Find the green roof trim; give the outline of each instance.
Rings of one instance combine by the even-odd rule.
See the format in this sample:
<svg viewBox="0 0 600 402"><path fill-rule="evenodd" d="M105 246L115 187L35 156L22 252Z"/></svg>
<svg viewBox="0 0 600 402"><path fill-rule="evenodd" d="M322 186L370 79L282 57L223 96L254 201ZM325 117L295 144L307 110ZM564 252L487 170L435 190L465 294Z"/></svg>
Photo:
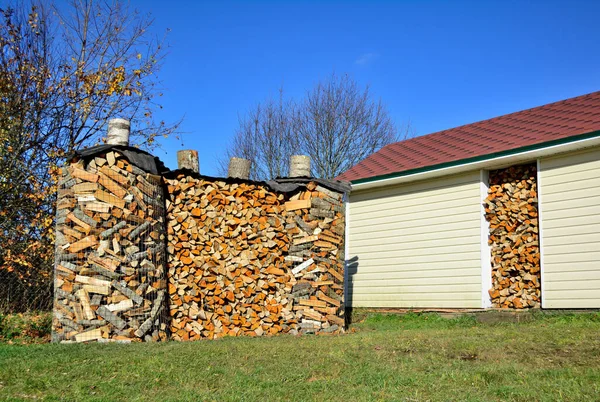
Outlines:
<svg viewBox="0 0 600 402"><path fill-rule="evenodd" d="M562 145L578 141L600 137L600 131L595 131L587 133L559 139L498 152L459 160L433 165L392 173L349 181L353 184L361 184L376 181L400 177L432 171L450 167L453 167L476 162L480 162L497 158L530 151L538 150L549 147L558 145Z"/></svg>

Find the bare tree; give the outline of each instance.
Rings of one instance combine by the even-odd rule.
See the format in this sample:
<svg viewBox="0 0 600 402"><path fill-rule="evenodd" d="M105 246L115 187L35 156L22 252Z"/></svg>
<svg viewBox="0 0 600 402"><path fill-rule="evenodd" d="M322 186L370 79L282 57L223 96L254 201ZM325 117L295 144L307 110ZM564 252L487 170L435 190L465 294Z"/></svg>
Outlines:
<svg viewBox="0 0 600 402"><path fill-rule="evenodd" d="M289 159L299 147L297 136L295 135L293 121L295 106L293 102L284 100L283 89L279 89L279 100L270 99L258 104L245 115L239 118L239 125L232 142L225 154L226 158L220 161L221 174L226 174L228 159L234 156L247 159L252 161L250 179L264 180L287 175Z"/></svg>
<svg viewBox="0 0 600 402"><path fill-rule="evenodd" d="M311 156L313 177L334 178L375 151L388 144L398 140L398 131L382 102L373 100L368 87L362 88L347 75L339 76L332 74L327 80L319 82L314 88L307 92L306 97L298 103L284 99L282 90L278 103L270 100L259 105L240 119L239 127L230 146L227 150L226 156L244 157L253 161L251 177L255 179L269 179L288 174L289 156L296 154L306 154ZM403 132L403 137L410 135L410 125ZM222 163L222 173L226 172L226 163Z"/></svg>
<svg viewBox="0 0 600 402"><path fill-rule="evenodd" d="M333 74L327 80L319 82L314 88L307 93L306 97L299 107L295 119L295 124L302 148L311 158L312 174L317 177L334 178L380 148L397 140L397 130L382 102L372 100L368 87L361 89L348 75L338 76Z"/></svg>

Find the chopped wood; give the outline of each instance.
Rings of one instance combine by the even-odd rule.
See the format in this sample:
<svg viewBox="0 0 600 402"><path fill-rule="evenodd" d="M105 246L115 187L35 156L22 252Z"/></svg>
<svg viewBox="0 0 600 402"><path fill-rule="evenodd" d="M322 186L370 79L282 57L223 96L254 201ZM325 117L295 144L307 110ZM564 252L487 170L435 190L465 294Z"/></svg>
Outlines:
<svg viewBox="0 0 600 402"><path fill-rule="evenodd" d="M77 335L102 328L98 342L166 340L168 332L173 340L188 340L229 336L257 336L290 333L343 331L343 258L344 210L341 195L329 190L320 193L317 183L300 183L293 194L277 192L264 183L225 180L179 174L169 179L150 175L131 163L116 150L93 156L90 163L74 160L71 167L80 170L76 175L60 178L58 202L61 208L57 214L57 262L60 254L72 256L57 263L55 283L56 311L63 319L53 321L53 331L58 338L75 342ZM163 188L168 191L168 200L163 197Z"/></svg>
<svg viewBox="0 0 600 402"><path fill-rule="evenodd" d="M297 200L289 201L285 203L285 207L287 211L294 211L300 209L307 209L311 207L311 202L310 198L305 200Z"/></svg>
<svg viewBox="0 0 600 402"><path fill-rule="evenodd" d="M127 324L124 320L112 312L105 306L100 306L97 310L97 314L113 325L118 329L121 330L125 328Z"/></svg>
<svg viewBox="0 0 600 402"><path fill-rule="evenodd" d="M74 172L72 178L63 177L59 180L58 203L63 209L57 215L57 240L58 250L68 250L69 255L59 251L57 257L55 286L56 314L61 313L64 320L53 320L53 331L55 338L73 341L85 338L81 334L96 330L99 325L104 325L102 337L94 340L115 341L167 340L167 318L163 309L166 284L166 259L163 245L166 240L164 228L164 198L161 180L147 179L144 172L133 166L117 151L112 151L105 155L97 155L84 169L82 161L74 161L69 169L62 170L64 175ZM149 319L148 327L142 338L135 335L136 330ZM140 191L139 186L153 195L152 199ZM146 198L145 202L136 198L141 195Z"/></svg>
<svg viewBox="0 0 600 402"><path fill-rule="evenodd" d="M292 269L292 273L295 275L296 275L305 269L311 266L314 262L315 261L311 258L306 261Z"/></svg>
<svg viewBox="0 0 600 402"><path fill-rule="evenodd" d="M143 303L144 299L134 291L130 289L126 286L114 280L111 284L113 287L127 297L131 299L137 304L139 305Z"/></svg>
<svg viewBox="0 0 600 402"><path fill-rule="evenodd" d="M100 238L105 239L111 236L118 231L123 228L127 225L127 222L123 221L121 221L115 225L111 228L104 231L100 234Z"/></svg>
<svg viewBox="0 0 600 402"><path fill-rule="evenodd" d="M322 292L320 291L318 292L317 293L317 297L322 300L328 303L337 307L340 307L341 303L340 301L327 296Z"/></svg>
<svg viewBox="0 0 600 402"><path fill-rule="evenodd" d="M325 301L314 300L306 299L300 299L298 303L302 306L323 307L327 307L325 306L327 305Z"/></svg>
<svg viewBox="0 0 600 402"><path fill-rule="evenodd" d="M99 329L91 329L93 330L86 331L75 335L75 342L81 343L82 342L90 341L94 341L102 338L102 331Z"/></svg>
<svg viewBox="0 0 600 402"><path fill-rule="evenodd" d="M489 244L491 249L492 287L489 291L493 306L499 308L539 308L541 304L541 287L537 186L537 168L535 164L510 167L490 172L488 194L484 202L485 216L489 224Z"/></svg>
<svg viewBox="0 0 600 402"><path fill-rule="evenodd" d="M83 206L84 209L95 212L106 213L110 211L111 207L111 205L105 203L92 201L94 202L86 202Z"/></svg>
<svg viewBox="0 0 600 402"><path fill-rule="evenodd" d="M72 243L69 247L69 252L74 253L81 251L93 246L96 246L98 243L96 236L92 235L90 235L74 243Z"/></svg>
<svg viewBox="0 0 600 402"><path fill-rule="evenodd" d="M83 183L77 184L72 187L73 192L76 194L88 193L92 193L96 191L99 188L97 183L94 183L87 182Z"/></svg>
<svg viewBox="0 0 600 402"><path fill-rule="evenodd" d="M71 212L67 214L67 218L71 220L74 223L82 228L82 229L86 234L90 232L92 228L89 224L83 221L77 217L75 215L73 212Z"/></svg>
<svg viewBox="0 0 600 402"><path fill-rule="evenodd" d="M119 208L123 209L125 205L125 201L104 191L100 190L97 190L94 194L94 195L98 200L102 201Z"/></svg>
<svg viewBox="0 0 600 402"><path fill-rule="evenodd" d="M85 170L74 167L70 167L70 173L72 177L81 179L82 180L90 182L94 182L94 183L98 181L98 175L87 171Z"/></svg>
<svg viewBox="0 0 600 402"><path fill-rule="evenodd" d="M76 292L76 296L80 299L81 305L83 309L83 315L86 320L93 320L95 317L95 315L92 309L91 309L89 296L86 290L85 289L81 289Z"/></svg>
<svg viewBox="0 0 600 402"><path fill-rule="evenodd" d="M126 186L130 183L128 177L110 168L105 166L100 169L100 172L107 176L111 179L124 186Z"/></svg>
<svg viewBox="0 0 600 402"><path fill-rule="evenodd" d="M100 286L110 286L111 282L109 281L99 279L92 277L84 276L80 275L76 275L75 280L75 282L91 285Z"/></svg>
<svg viewBox="0 0 600 402"><path fill-rule="evenodd" d="M91 293L101 294L104 295L108 295L111 289L107 286L93 285L84 285L83 288L86 292Z"/></svg>
<svg viewBox="0 0 600 402"><path fill-rule="evenodd" d="M171 331L174 340L188 340L229 336L256 336L286 332L313 332L336 325L332 332L342 331L343 327L325 318L327 314L335 316L343 314L343 276L327 274L330 269L343 273L342 238L335 234L343 230L344 218L341 212L335 212L331 197L312 191L300 191L289 196L275 193L265 186L252 183L229 183L216 180L200 179L181 174L177 178L168 180L167 221L168 242L170 315L172 320ZM310 216L314 192L319 199L319 208L328 208L337 220ZM318 233L325 230L334 243L323 240L327 247L320 247ZM318 298L324 290L338 296ZM334 203L342 206L340 197Z"/></svg>
<svg viewBox="0 0 600 402"><path fill-rule="evenodd" d="M295 245L299 245L310 242L314 242L314 241L318 240L318 235L314 235L312 236L308 236L297 239L293 241L294 246Z"/></svg>
<svg viewBox="0 0 600 402"><path fill-rule="evenodd" d="M125 299L120 302L115 304L111 304L107 305L107 308L113 313L125 311L131 309L133 306L133 301L130 299Z"/></svg>
<svg viewBox="0 0 600 402"><path fill-rule="evenodd" d="M108 176L101 172L99 175L99 183L111 193L120 198L124 198L127 194L127 191L114 181Z"/></svg>

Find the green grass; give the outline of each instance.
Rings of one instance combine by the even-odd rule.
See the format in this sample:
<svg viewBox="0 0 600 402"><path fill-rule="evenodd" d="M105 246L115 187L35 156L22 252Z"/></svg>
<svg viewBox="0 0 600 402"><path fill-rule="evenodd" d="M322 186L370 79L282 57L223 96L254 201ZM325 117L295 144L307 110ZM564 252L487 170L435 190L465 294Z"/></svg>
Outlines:
<svg viewBox="0 0 600 402"><path fill-rule="evenodd" d="M352 327L354 332L340 336L285 336L255 339L230 338L221 340L179 343L117 345L113 344L61 345L48 344L23 346L0 344L0 399L97 400L318 400L367 400L446 401L450 400L533 401L600 401L600 314L560 315L535 314L532 321L515 324L479 324L472 316L449 320L432 314L397 316L373 314Z"/></svg>

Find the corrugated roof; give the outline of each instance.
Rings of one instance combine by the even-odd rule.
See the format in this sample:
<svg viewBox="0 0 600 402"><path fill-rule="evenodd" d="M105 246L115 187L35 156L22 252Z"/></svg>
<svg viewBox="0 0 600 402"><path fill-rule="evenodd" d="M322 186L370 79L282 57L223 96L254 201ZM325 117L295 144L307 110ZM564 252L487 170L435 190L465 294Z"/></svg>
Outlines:
<svg viewBox="0 0 600 402"><path fill-rule="evenodd" d="M589 133L600 130L600 91L592 93L470 124L394 143L384 147L337 177L337 179L352 181L407 171L507 151Z"/></svg>

